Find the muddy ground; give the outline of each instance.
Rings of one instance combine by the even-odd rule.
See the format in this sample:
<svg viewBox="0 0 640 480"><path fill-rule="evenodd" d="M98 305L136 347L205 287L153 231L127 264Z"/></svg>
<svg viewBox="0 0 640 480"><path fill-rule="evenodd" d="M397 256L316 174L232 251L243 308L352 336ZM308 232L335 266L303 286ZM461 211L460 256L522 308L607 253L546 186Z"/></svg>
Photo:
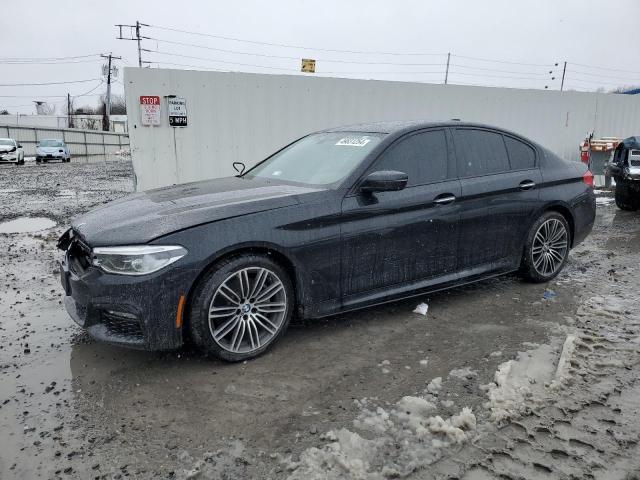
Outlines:
<svg viewBox="0 0 640 480"><path fill-rule="evenodd" d="M640 422L638 418L638 327L636 293L639 289L640 214L617 211L605 197L599 201L597 224L590 238L573 252L565 272L550 285L533 285L512 275L445 292L312 322L294 323L283 340L264 357L240 364L224 364L187 349L168 353L137 352L95 343L64 312L57 274L55 241L72 216L133 190L131 163L116 159L109 162L0 166L0 223L20 217L45 217L57 223L54 228L28 233L0 233L0 474L0 478L380 478L394 474L388 466L397 463L397 452L418 451L420 460L401 474L423 478L635 478ZM456 442L412 435L406 427L401 440L363 429L361 438L377 442L379 459L350 462L363 453L348 451L332 432L357 431L358 419L376 407L389 410L404 396L427 398L436 408L432 414L446 419L470 406L475 421ZM526 380L539 389L518 398L499 422L488 396L497 371L508 361L547 346L543 360L555 377ZM411 312L420 301L430 305L426 316ZM424 390L437 376L442 378L441 389ZM574 338L572 355L565 355L568 339ZM430 452L414 449L428 440ZM593 337L589 351L583 332Z"/></svg>

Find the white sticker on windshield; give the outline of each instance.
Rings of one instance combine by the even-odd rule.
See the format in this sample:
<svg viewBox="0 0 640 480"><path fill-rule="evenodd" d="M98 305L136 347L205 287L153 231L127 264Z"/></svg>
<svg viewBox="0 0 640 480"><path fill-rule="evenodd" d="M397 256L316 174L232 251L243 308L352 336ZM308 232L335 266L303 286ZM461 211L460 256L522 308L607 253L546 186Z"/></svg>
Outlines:
<svg viewBox="0 0 640 480"><path fill-rule="evenodd" d="M335 145L338 146L347 146L362 147L369 143L371 140L369 136L348 136L350 137L345 137L339 140Z"/></svg>

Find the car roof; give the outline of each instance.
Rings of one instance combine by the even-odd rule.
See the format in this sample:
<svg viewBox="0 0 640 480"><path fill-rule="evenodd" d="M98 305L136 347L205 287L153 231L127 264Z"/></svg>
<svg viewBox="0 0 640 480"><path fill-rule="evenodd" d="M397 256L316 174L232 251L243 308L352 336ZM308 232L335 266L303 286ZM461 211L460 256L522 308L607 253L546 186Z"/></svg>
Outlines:
<svg viewBox="0 0 640 480"><path fill-rule="evenodd" d="M640 136L633 136L625 139L621 141L619 145L622 145L623 148L630 149L639 149L640 147Z"/></svg>
<svg viewBox="0 0 640 480"><path fill-rule="evenodd" d="M442 127L477 127L493 129L518 136L522 136L502 128L480 123L466 122L458 120L440 121L432 121L416 120L414 121L392 121L365 123L347 125L323 130L323 132L343 132L347 131L356 132L395 134L404 133L425 128Z"/></svg>

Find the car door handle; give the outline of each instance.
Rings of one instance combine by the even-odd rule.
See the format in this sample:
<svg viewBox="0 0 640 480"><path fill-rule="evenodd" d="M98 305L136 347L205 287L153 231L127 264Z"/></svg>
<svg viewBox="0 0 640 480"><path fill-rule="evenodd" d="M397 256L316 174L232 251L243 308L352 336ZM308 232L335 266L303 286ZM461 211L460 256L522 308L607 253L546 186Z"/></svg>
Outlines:
<svg viewBox="0 0 640 480"><path fill-rule="evenodd" d="M530 180L524 180L526 181L522 181L519 185L520 190L529 190L535 187L536 186L535 182L534 182Z"/></svg>
<svg viewBox="0 0 640 480"><path fill-rule="evenodd" d="M434 203L438 205L444 205L449 204L455 201L456 199L455 195L449 194L441 194L434 199L433 202Z"/></svg>

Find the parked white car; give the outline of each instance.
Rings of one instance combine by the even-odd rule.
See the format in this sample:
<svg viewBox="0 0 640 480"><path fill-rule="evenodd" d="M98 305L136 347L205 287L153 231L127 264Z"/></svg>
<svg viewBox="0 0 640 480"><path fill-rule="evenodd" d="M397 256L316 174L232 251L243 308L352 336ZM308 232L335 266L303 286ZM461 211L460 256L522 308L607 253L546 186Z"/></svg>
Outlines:
<svg viewBox="0 0 640 480"><path fill-rule="evenodd" d="M0 163L15 163L18 165L24 165L24 152L21 145L15 140L10 138L0 138Z"/></svg>
<svg viewBox="0 0 640 480"><path fill-rule="evenodd" d="M44 139L39 141L36 147L36 162L38 163L56 159L65 162L70 162L71 158L70 151L68 147L63 140L55 139Z"/></svg>

